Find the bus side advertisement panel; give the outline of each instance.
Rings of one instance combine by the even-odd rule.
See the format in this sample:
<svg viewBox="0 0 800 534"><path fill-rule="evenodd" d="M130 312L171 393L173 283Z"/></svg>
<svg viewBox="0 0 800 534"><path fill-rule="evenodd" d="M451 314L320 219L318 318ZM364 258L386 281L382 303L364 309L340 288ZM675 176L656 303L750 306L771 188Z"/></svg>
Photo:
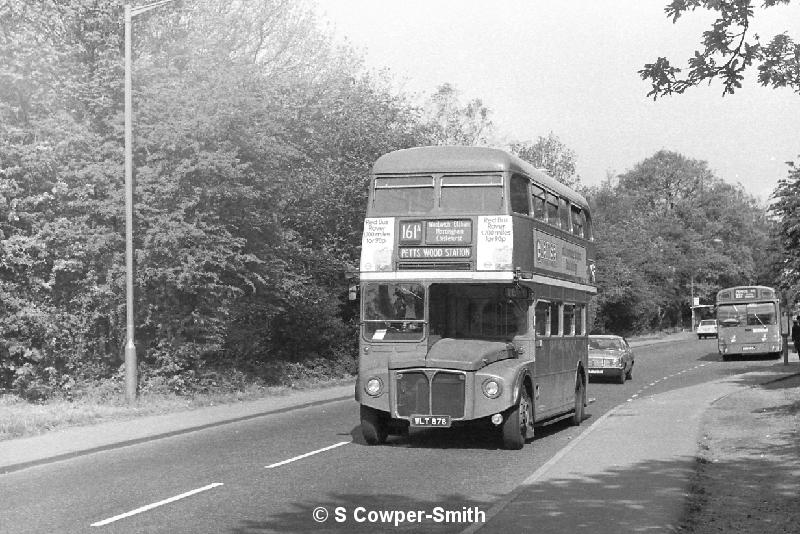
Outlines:
<svg viewBox="0 0 800 534"><path fill-rule="evenodd" d="M534 268L552 271L578 278L583 281L589 281L587 266L586 248L572 243L560 238L535 229L533 233L534 245Z"/></svg>

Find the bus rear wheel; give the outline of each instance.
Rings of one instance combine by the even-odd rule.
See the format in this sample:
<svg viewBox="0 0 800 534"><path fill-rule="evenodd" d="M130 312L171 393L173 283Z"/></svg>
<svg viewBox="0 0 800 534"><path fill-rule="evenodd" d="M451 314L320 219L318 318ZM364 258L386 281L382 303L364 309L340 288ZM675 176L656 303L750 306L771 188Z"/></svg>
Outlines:
<svg viewBox="0 0 800 534"><path fill-rule="evenodd" d="M360 414L362 434L367 444L372 445L382 444L386 442L388 435L388 424L389 418L387 413L362 405L360 407Z"/></svg>
<svg viewBox="0 0 800 534"><path fill-rule="evenodd" d="M526 387L522 386L517 404L510 409L502 425L502 438L504 448L511 450L517 450L522 449L529 434L533 426L533 407L530 396Z"/></svg>

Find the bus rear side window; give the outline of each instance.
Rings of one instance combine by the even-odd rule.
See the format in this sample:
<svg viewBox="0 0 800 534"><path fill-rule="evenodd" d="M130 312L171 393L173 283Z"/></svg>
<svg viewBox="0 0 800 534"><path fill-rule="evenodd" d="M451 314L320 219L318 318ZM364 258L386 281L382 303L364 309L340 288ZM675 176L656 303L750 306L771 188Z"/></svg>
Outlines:
<svg viewBox="0 0 800 534"><path fill-rule="evenodd" d="M537 301L535 308L535 333L539 336L547 336L548 332L548 327L550 307L550 303L545 301Z"/></svg>
<svg viewBox="0 0 800 534"><path fill-rule="evenodd" d="M531 186L532 194L532 201L533 215L538 220L545 221L547 220L545 191L540 187L533 185Z"/></svg>
<svg viewBox="0 0 800 534"><path fill-rule="evenodd" d="M552 225L558 227L559 225L558 208L559 210L559 198L552 194L548 193L546 195L546 200L547 222Z"/></svg>
<svg viewBox="0 0 800 534"><path fill-rule="evenodd" d="M584 237L584 219L583 214L581 209L573 205L571 206L572 224L572 233L580 237Z"/></svg>
<svg viewBox="0 0 800 534"><path fill-rule="evenodd" d="M560 226L564 231L570 231L570 210L569 205L565 199L561 198L559 200L560 208L559 206Z"/></svg>
<svg viewBox="0 0 800 534"><path fill-rule="evenodd" d="M560 319L559 308L560 308L559 303L553 302L550 305L550 336L558 336L560 333L559 317Z"/></svg>
<svg viewBox="0 0 800 534"><path fill-rule="evenodd" d="M510 194L511 198L511 204L512 212L527 215L529 214L529 198L527 189L528 181L526 177L519 175L514 175L511 179L511 190Z"/></svg>
<svg viewBox="0 0 800 534"><path fill-rule="evenodd" d="M585 335L584 328L585 321L584 318L584 313L585 307L582 305L576 305L575 310L575 334L580 336Z"/></svg>
<svg viewBox="0 0 800 534"><path fill-rule="evenodd" d="M574 328L576 326L575 315L575 304L564 304L563 311L563 332L565 336L570 336L575 334L576 332Z"/></svg>

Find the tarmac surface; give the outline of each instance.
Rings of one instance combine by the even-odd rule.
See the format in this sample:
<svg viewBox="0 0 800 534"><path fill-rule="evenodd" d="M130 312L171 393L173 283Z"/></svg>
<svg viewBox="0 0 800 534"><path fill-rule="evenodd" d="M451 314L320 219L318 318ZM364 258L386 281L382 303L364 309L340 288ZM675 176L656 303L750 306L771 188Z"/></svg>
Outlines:
<svg viewBox="0 0 800 534"><path fill-rule="evenodd" d="M524 532L535 526L536 533L590 532L594 534L637 532L674 532L682 515L696 461L703 414L717 401L752 386L781 380L800 374L797 356L791 353L789 366L781 360L767 370L728 378L634 400L618 406L601 417L503 499L486 511L486 521L466 528L463 533ZM289 394L236 404L215 406L184 412L70 428L32 437L0 441L0 474L69 458L276 413L353 397L353 384L342 386L293 392ZM630 342L633 347L687 338L693 334L679 333L664 338L642 339Z"/></svg>

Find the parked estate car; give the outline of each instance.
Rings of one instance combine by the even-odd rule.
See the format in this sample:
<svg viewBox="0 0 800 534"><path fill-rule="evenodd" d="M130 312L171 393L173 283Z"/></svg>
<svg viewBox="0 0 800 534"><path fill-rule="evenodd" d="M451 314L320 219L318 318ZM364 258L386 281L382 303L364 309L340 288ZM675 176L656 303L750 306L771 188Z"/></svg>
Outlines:
<svg viewBox="0 0 800 534"><path fill-rule="evenodd" d="M589 378L596 377L613 378L621 384L627 379L631 379L634 362L634 356L633 351L624 337L615 335L589 335L588 365Z"/></svg>
<svg viewBox="0 0 800 534"><path fill-rule="evenodd" d="M702 339L706 337L718 337L718 331L717 320L713 319L707 320L701 320L698 325L696 332L698 336L698 339Z"/></svg>

